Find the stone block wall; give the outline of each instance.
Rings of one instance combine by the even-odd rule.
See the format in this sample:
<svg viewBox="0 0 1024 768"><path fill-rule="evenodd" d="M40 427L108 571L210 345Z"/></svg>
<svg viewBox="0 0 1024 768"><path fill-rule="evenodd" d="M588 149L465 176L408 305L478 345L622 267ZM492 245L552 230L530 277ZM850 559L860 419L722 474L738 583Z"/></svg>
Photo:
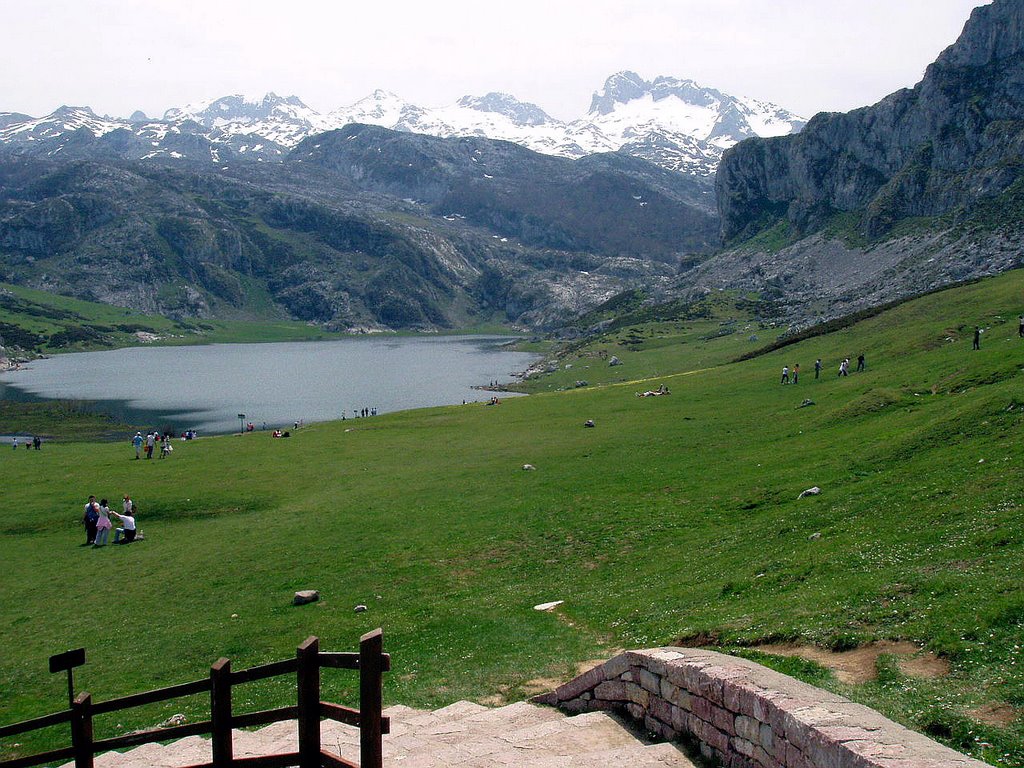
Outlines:
<svg viewBox="0 0 1024 768"><path fill-rule="evenodd" d="M574 713L599 710L622 711L667 740L694 739L706 757L717 759L725 768L984 768L988 764L972 759L887 719L871 709L789 677L751 661L706 650L677 648L660 648L623 653L535 700Z"/></svg>

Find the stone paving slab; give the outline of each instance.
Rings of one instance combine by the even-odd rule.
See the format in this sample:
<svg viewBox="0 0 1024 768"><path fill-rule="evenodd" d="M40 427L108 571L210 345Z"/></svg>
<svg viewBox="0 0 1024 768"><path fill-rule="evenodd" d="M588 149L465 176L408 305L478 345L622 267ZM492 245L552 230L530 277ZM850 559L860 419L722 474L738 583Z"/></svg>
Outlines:
<svg viewBox="0 0 1024 768"><path fill-rule="evenodd" d="M392 718L392 734L383 737L385 765L400 768L501 768L508 765L523 768L601 768L614 765L629 768L694 768L684 753L671 744L645 745L613 718L601 712L569 717L553 709L520 702L493 709L469 702L457 702L433 713L400 706L387 708L384 713ZM148 744L122 754L110 753L96 758L96 768L174 768L211 760L210 740L195 736L165 745ZM297 751L297 724L290 720L253 731L234 731L234 755L240 758ZM348 760L359 761L359 733L357 728L325 720L320 726L323 746Z"/></svg>

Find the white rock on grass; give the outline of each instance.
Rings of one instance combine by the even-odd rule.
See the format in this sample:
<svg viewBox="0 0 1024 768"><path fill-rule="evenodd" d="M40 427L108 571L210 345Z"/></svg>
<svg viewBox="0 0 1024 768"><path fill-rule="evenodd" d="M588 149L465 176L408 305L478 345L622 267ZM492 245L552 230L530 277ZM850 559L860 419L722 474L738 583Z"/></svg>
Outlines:
<svg viewBox="0 0 1024 768"><path fill-rule="evenodd" d="M565 602L562 600L558 600L556 601L548 602L539 604L534 606L534 610L539 611L549 612L553 610L558 606Z"/></svg>

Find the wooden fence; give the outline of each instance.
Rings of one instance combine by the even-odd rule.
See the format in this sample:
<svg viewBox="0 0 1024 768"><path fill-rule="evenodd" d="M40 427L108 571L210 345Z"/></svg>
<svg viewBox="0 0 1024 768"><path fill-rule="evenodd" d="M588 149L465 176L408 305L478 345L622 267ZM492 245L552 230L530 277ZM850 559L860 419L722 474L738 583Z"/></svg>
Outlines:
<svg viewBox="0 0 1024 768"><path fill-rule="evenodd" d="M0 739L70 722L70 747L0 762L0 768L23 768L73 760L76 768L92 768L95 754L196 735L211 734L212 762L194 765L187 768L382 768L382 735L389 732L389 719L382 717L382 673L390 670L390 655L382 652L382 632L379 628L361 637L359 653L320 652L318 639L312 636L298 646L295 658L232 672L230 659L222 658L211 666L209 678L97 703L87 691L75 696L70 709L0 728ZM210 720L166 728L156 728L107 739L93 739L93 717L100 715L206 692L210 693ZM232 729L263 725L293 719L298 721L298 752L234 759ZM296 705L237 715L232 710L232 689L239 684L296 673L297 695ZM358 670L360 675L360 706L357 710L320 700L320 669L335 668ZM356 764L324 750L321 745L320 718L357 726L360 731L360 763Z"/></svg>

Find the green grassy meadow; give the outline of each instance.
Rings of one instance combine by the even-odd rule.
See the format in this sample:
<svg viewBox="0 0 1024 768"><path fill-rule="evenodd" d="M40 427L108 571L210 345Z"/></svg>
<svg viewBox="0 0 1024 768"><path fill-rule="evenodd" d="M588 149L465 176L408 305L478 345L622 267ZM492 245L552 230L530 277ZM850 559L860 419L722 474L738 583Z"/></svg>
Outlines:
<svg viewBox="0 0 1024 768"><path fill-rule="evenodd" d="M738 363L727 362L778 335L743 318L719 316L621 329L574 349L555 374L530 382L532 397L309 426L285 441L259 433L182 442L169 460L133 461L129 443L48 443L41 452L0 450L0 476L8 509L0 529L0 724L57 710L65 703L65 681L46 672L48 655L85 645L90 659L76 679L99 700L200 677L223 654L238 668L289 656L305 637L315 633L329 650L353 650L361 633L381 625L394 670L386 676L385 702L434 707L463 698L516 700L536 691L537 678L569 679L578 663L629 648L699 640L734 649L772 639L847 648L879 639L909 639L949 660L951 675L926 681L907 677L885 656L876 682L846 686L816 665L784 659L772 664L882 710L887 715L998 766L1024 766L1024 576L1024 374L1024 342L1015 321L1024 304L1024 271L921 298L844 329ZM129 547L85 548L80 512L90 492L116 501L127 491L138 501L145 541ZM205 703L201 698L97 721L99 737L153 724L180 710L198 720ZM237 691L238 709L286 703L294 685L279 679ZM356 679L325 670L325 698L354 704ZM986 725L970 713L983 706L1015 707L1016 719L1004 726ZM865 353L868 370L837 379L838 361ZM6 756L51 743L60 733L0 746ZM292 592L319 588L321 602L293 608ZM800 385L779 386L781 367L801 363ZM633 393L665 383L672 396L640 399ZM985 328L980 352L970 351L974 324ZM536 612L533 604L564 599L555 613ZM826 362L821 380L812 378L817 356ZM822 494L797 500L812 485ZM608 367L610 353L625 364Z"/></svg>

